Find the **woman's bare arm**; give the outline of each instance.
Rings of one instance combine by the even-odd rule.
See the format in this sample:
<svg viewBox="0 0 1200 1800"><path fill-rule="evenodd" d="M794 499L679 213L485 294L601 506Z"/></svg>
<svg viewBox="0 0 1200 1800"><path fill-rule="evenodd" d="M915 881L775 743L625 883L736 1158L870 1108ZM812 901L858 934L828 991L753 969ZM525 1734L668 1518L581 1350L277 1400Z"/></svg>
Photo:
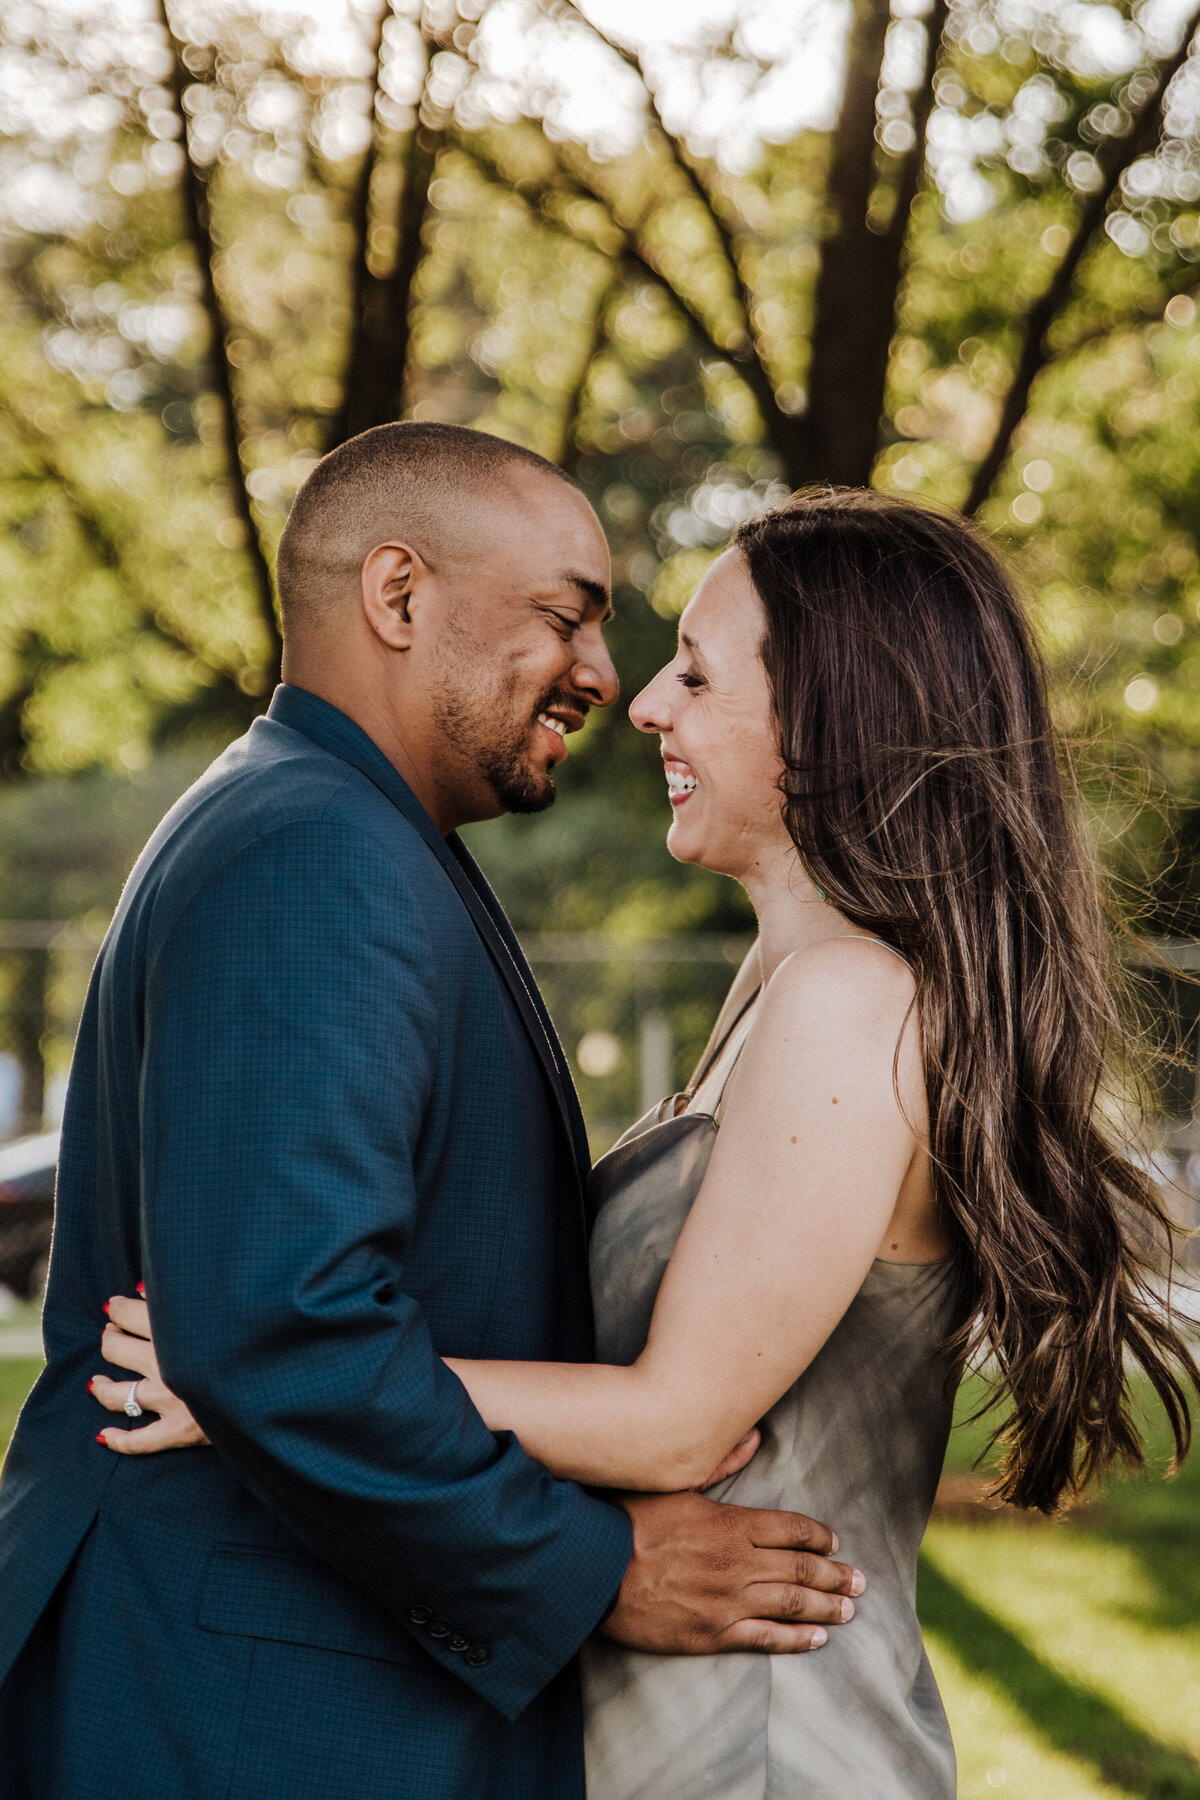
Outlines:
<svg viewBox="0 0 1200 1800"><path fill-rule="evenodd" d="M830 941L789 959L772 980L732 1085L708 1173L663 1280L644 1352L631 1367L448 1360L491 1428L513 1430L527 1451L557 1474L594 1485L661 1492L699 1485L812 1360L856 1294L890 1223L917 1142L905 1117L918 1120L924 1099L910 973L884 951ZM138 1397L163 1419L148 1429L102 1433L109 1448L132 1454L204 1440L180 1402L161 1387L143 1301L115 1299L103 1346L107 1361L147 1376ZM129 1386L98 1377L93 1390L103 1406L119 1411ZM899 1103L892 1083L896 1042L902 1030Z"/></svg>
<svg viewBox="0 0 1200 1800"><path fill-rule="evenodd" d="M832 941L790 958L772 981L731 1091L707 1176L664 1277L645 1350L632 1366L450 1361L490 1427L515 1431L526 1451L560 1475L597 1485L668 1491L694 1485L797 1378L823 1344L855 1296L882 1242L916 1145L893 1088L893 1057L912 997L912 976L886 953ZM920 1062L911 1021L901 1055L901 1088L907 1111L920 1104Z"/></svg>

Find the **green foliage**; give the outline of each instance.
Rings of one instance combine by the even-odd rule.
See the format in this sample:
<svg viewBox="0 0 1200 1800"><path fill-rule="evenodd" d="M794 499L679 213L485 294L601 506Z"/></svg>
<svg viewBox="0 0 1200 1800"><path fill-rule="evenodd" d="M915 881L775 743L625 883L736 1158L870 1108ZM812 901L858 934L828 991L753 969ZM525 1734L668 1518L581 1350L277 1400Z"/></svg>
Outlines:
<svg viewBox="0 0 1200 1800"><path fill-rule="evenodd" d="M673 620L708 556L743 514L828 470L819 448L866 418L876 451L852 477L961 506L976 468L994 451L1001 470L980 512L1025 582L1070 736L1098 744L1083 770L1106 850L1129 882L1156 881L1154 925L1191 924L1200 799L1200 520L1197 84L1193 67L1165 83L1173 43L1156 15L1091 3L1057 12L994 0L951 0L937 57L925 65L925 25L898 6L879 63L863 249L884 246L842 316L822 316L822 269L864 223L837 213L826 182L843 133L809 125L755 147L742 128L689 141L668 131L719 64L753 104L779 69L737 36L619 58L565 0L536 0L519 27L511 0L384 8L378 78L364 12L337 38L314 16L180 6L180 64L162 32L110 1L22 0L0 20L0 154L12 179L0 215L0 764L7 775L136 770L165 746L224 742L261 707L272 659L243 516L269 555L298 482L336 433L347 368L360 386L383 377L350 359L363 308L388 303L409 344L400 403L410 415L470 422L529 443L575 471L610 533L618 611L612 642L630 695L668 653ZM741 926L739 905L724 883L669 865L656 757L617 717L594 720L563 776L570 807L487 830L485 855L522 923ZM629 95L625 135L576 129L550 66L566 42ZM1055 303L1015 434L1001 417L1034 308L1081 252ZM184 205L185 146L208 213L223 330L214 337L203 254ZM849 372L825 419L811 381L814 344ZM548 72L527 83L494 47L521 28ZM408 156L418 119L433 170L423 201ZM219 366L233 384L239 457L228 456ZM419 255L401 288L396 256L415 215ZM1089 199L1112 176L1113 200L1092 218ZM871 341L883 343L882 386L871 375Z"/></svg>

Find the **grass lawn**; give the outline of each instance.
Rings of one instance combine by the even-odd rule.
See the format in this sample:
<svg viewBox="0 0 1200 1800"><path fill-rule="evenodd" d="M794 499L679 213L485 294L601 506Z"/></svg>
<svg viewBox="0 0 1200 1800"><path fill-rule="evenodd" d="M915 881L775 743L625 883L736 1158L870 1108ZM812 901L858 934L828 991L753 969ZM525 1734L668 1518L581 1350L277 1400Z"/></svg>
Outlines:
<svg viewBox="0 0 1200 1800"><path fill-rule="evenodd" d="M934 1518L923 1552L919 1604L931 1657L949 1714L959 1757L960 1800L984 1800L1002 1790L1022 1800L1200 1800L1200 1444L1196 1456L1173 1483L1156 1476L1110 1480L1097 1500L1058 1524L982 1509ZM949 1468L968 1469L981 1443L979 1428L964 1427L952 1437ZM1166 1437L1155 1421L1152 1428L1158 1471L1166 1462ZM970 1387L959 1412L968 1412L980 1390Z"/></svg>
<svg viewBox="0 0 1200 1800"><path fill-rule="evenodd" d="M1047 1523L967 1504L933 1520L923 1553L919 1603L928 1645L958 1747L960 1800L989 1800L999 1792L1026 1800L1200 1800L1200 1444L1195 1458L1174 1483L1155 1477L1110 1481L1099 1499L1062 1523ZM41 1364L33 1360L0 1360L0 1450ZM963 1426L954 1432L948 1467L969 1471L982 1441L978 1428ZM960 1412L970 1411L979 1390L968 1386ZM1160 1468L1165 1458L1163 1433L1154 1431Z"/></svg>
<svg viewBox="0 0 1200 1800"><path fill-rule="evenodd" d="M25 1398L42 1369L41 1359L0 1358L0 1454L6 1448L19 1412Z"/></svg>

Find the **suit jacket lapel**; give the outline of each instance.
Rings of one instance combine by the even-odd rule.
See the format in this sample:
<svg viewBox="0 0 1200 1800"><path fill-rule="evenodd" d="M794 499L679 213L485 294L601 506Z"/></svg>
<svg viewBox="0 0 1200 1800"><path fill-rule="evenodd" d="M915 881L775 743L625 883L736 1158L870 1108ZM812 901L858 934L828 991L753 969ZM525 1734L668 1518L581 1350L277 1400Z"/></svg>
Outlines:
<svg viewBox="0 0 1200 1800"><path fill-rule="evenodd" d="M354 766L377 786L413 826L451 879L521 1018L547 1079L571 1146L582 1190L590 1164L585 1128L565 1056L516 936L478 866L455 834L447 841L396 769L361 728L332 705L300 689L282 685L277 688L268 709L269 719L300 732L324 749Z"/></svg>
<svg viewBox="0 0 1200 1800"><path fill-rule="evenodd" d="M480 868L455 833L446 842L502 943L517 979L518 986L509 985L520 1007L522 998L528 1002L550 1055L555 1086L582 1178L586 1179L590 1161L585 1124L571 1076L565 1051L515 932ZM538 1032L531 1028L530 1034L537 1043Z"/></svg>

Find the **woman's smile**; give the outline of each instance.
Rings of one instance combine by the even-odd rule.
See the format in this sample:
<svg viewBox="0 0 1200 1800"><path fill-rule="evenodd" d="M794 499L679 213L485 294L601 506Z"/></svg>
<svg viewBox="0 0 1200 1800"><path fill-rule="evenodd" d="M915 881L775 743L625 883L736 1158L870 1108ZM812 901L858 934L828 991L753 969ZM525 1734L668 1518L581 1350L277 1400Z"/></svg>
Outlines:
<svg viewBox="0 0 1200 1800"><path fill-rule="evenodd" d="M664 747L663 757L670 804L675 808L681 807L695 790L698 784L697 777L689 765L670 753Z"/></svg>

